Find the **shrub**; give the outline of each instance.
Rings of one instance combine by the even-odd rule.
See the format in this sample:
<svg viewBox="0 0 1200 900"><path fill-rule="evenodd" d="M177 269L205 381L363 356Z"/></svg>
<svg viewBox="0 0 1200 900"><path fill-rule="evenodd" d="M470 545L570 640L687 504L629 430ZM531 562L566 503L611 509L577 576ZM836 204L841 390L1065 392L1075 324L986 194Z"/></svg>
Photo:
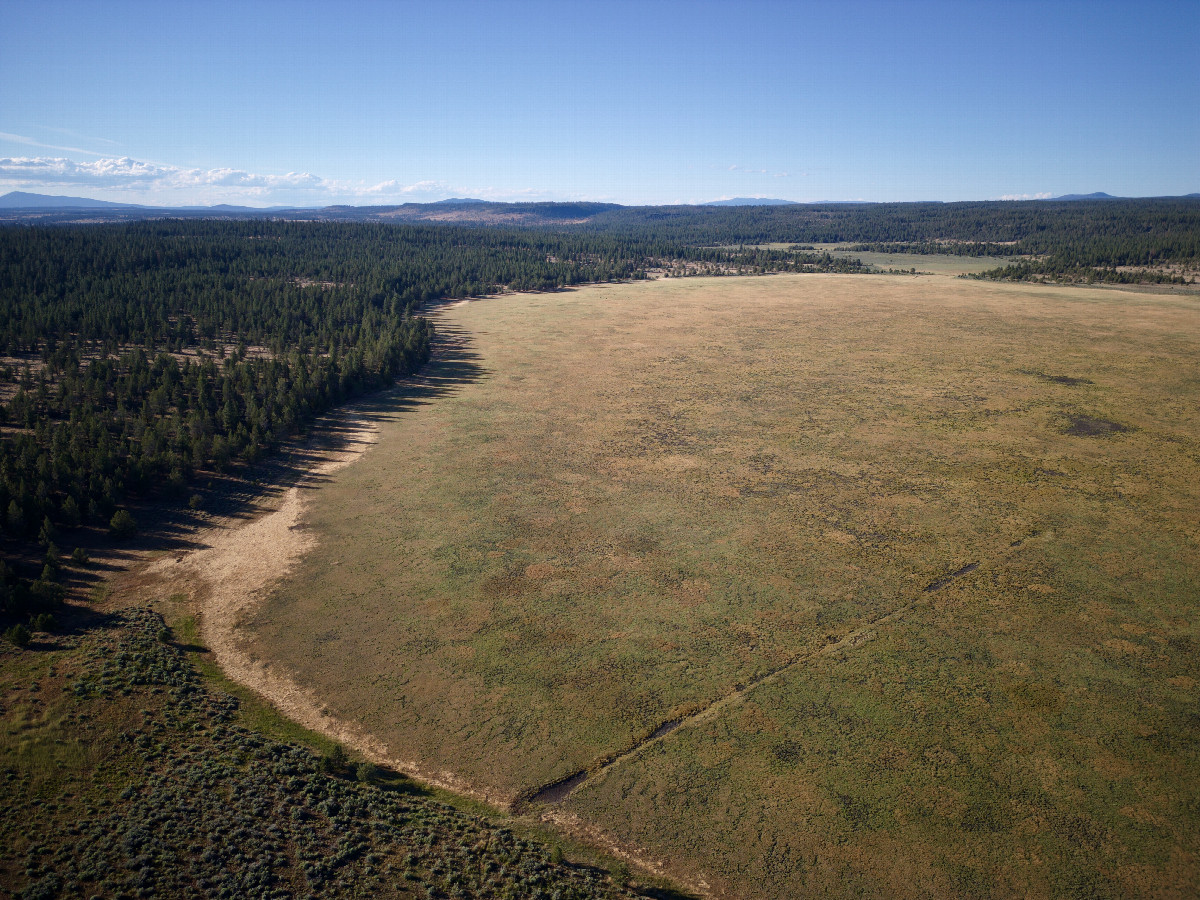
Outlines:
<svg viewBox="0 0 1200 900"><path fill-rule="evenodd" d="M65 587L46 577L44 572L41 577L30 584L29 590L37 605L43 608L58 606L65 598Z"/></svg>
<svg viewBox="0 0 1200 900"><path fill-rule="evenodd" d="M359 782L370 783L376 779L378 772L377 768L372 762L363 762L356 767L356 777Z"/></svg>
<svg viewBox="0 0 1200 900"><path fill-rule="evenodd" d="M88 565L90 562L90 557L84 548L80 547L76 547L71 556L73 562L78 565Z"/></svg>
<svg viewBox="0 0 1200 900"><path fill-rule="evenodd" d="M55 631L57 627L57 623L53 615L48 613L41 613L34 618L32 623L34 631L41 632L51 632Z"/></svg>
<svg viewBox="0 0 1200 900"><path fill-rule="evenodd" d="M347 757L344 748L339 744L335 743L331 749L322 755L321 759L319 764L321 771L328 773L336 773L344 771L347 764Z"/></svg>
<svg viewBox="0 0 1200 900"><path fill-rule="evenodd" d="M29 644L31 637L29 630L23 625L17 624L4 632L4 638L19 647L25 647Z"/></svg>
<svg viewBox="0 0 1200 900"><path fill-rule="evenodd" d="M119 509L113 515L110 521L110 533L115 537L119 539L126 539L134 536L137 532L137 526L133 517L127 510Z"/></svg>

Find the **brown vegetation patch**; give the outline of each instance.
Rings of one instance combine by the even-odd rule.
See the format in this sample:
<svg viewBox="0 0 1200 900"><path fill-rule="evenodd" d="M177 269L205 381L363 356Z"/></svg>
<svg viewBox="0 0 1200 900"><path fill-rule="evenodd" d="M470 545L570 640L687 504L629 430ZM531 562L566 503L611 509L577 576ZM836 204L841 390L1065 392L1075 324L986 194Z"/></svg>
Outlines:
<svg viewBox="0 0 1200 900"><path fill-rule="evenodd" d="M1114 434L1128 431L1129 427L1114 421L1086 415L1070 415L1068 419L1068 425L1066 429L1066 433L1076 436L1094 437Z"/></svg>
<svg viewBox="0 0 1200 900"><path fill-rule="evenodd" d="M1092 380L1084 377L1071 376L1060 374L1050 374L1043 372L1034 372L1033 374L1041 380L1068 386L1089 385L1095 384Z"/></svg>

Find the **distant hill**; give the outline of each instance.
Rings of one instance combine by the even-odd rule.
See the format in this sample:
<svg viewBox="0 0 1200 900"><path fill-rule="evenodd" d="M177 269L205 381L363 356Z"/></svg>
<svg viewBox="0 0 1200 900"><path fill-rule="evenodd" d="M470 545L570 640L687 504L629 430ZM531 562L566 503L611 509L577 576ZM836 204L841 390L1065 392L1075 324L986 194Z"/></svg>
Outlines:
<svg viewBox="0 0 1200 900"><path fill-rule="evenodd" d="M267 208L221 204L206 206L160 207L105 201L71 196L49 195L19 191L13 191L0 197L0 209L89 209L163 211L229 213L261 213L297 209L290 206L275 206Z"/></svg>
<svg viewBox="0 0 1200 900"><path fill-rule="evenodd" d="M1200 191L1183 195L1170 195L1148 198L1134 198L1120 197L1103 192L1095 192L1088 194L1069 194L1048 199L1055 201L1113 200L1136 199L1156 199L1160 200L1181 199L1200 199Z"/></svg>
<svg viewBox="0 0 1200 900"><path fill-rule="evenodd" d="M285 210L292 210L301 208L289 206L253 207L225 204L219 204L210 206L196 206L178 207L178 209L193 211L232 212L241 213L261 213ZM169 209L177 209L173 207Z"/></svg>
<svg viewBox="0 0 1200 900"><path fill-rule="evenodd" d="M13 191L0 197L0 209L16 209L27 208L31 209L64 208L144 208L133 204L127 204L83 198L57 195L47 195L18 191Z"/></svg>
<svg viewBox="0 0 1200 900"><path fill-rule="evenodd" d="M793 201L781 199L763 198L734 198L730 199L713 201L699 205L708 206L769 206L792 205L800 205L797 201Z"/></svg>
<svg viewBox="0 0 1200 900"><path fill-rule="evenodd" d="M571 225L584 224L600 214L625 208L615 204L579 202L504 203L465 199L454 199L422 204L413 203L394 207L348 207L328 208L320 212L339 218L377 218L395 222L485 225Z"/></svg>
<svg viewBox="0 0 1200 900"><path fill-rule="evenodd" d="M1135 215L1158 228L1169 214L1194 222L1200 197L1120 198L1101 193L1054 198L1064 202L1036 201L1017 203L1002 201L875 203L864 201L795 202L769 198L737 198L708 204L634 207L595 202L552 202L510 203L458 198L438 202L371 206L281 207L266 208L228 205L179 207L154 207L15 191L0 198L0 226L17 223L54 224L196 219L249 220L264 218L291 220L534 228L569 228L699 244L787 242L791 243L958 240L1007 242L1048 227L1076 235L1090 223Z"/></svg>

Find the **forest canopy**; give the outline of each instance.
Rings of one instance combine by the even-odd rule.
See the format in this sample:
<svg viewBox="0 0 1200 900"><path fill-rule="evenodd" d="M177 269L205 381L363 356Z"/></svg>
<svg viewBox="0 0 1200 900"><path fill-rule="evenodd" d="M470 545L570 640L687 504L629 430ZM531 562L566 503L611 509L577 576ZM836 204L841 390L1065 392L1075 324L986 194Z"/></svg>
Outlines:
<svg viewBox="0 0 1200 900"><path fill-rule="evenodd" d="M853 271L862 266L823 255L749 249L688 248L641 238L519 230L308 222L173 220L111 225L0 228L0 516L7 547L45 547L41 576L20 578L11 567L0 568L0 614L35 612L60 596L56 535L84 526L107 528L114 537L130 536L136 528L126 502L161 494L181 496L196 474L253 462L335 405L415 372L429 357L433 327L419 312L432 301L510 290L547 290L580 283L642 278L653 268L668 272Z"/></svg>

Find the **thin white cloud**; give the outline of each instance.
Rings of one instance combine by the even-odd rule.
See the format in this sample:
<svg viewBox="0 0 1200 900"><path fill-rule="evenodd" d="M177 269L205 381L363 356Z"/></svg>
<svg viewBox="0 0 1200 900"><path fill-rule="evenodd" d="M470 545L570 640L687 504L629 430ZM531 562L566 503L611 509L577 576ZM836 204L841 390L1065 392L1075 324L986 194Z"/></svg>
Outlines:
<svg viewBox="0 0 1200 900"><path fill-rule="evenodd" d="M366 199L373 197L387 197L400 202L418 202L456 197L494 201L523 202L534 202L564 199L562 195L534 188L467 187L459 186L443 181L425 180L406 185L393 179L373 185L352 189L357 196ZM580 200L585 198L573 195L566 199Z"/></svg>
<svg viewBox="0 0 1200 900"><path fill-rule="evenodd" d="M17 180L26 184L49 185L57 184L78 185L93 185L117 187L135 187L152 183L169 175L169 169L133 160L127 157L80 162L64 158L36 157L0 157L0 180Z"/></svg>
<svg viewBox="0 0 1200 900"><path fill-rule="evenodd" d="M726 169L726 171L750 175L760 175L769 176L773 178L787 178L792 176L787 172L773 172L767 169L746 167L738 164L731 164ZM803 176L808 173L802 173Z"/></svg>
<svg viewBox="0 0 1200 900"><path fill-rule="evenodd" d="M0 141L7 141L47 149L51 149L64 152L77 153L95 156L103 156L103 153L72 147L55 145L43 143L29 137L5 132L0 132Z"/></svg>
<svg viewBox="0 0 1200 900"><path fill-rule="evenodd" d="M1001 195L998 199L1004 201L1037 200L1049 199L1054 195L1050 192L1041 192L1034 194L1015 194Z"/></svg>
<svg viewBox="0 0 1200 900"><path fill-rule="evenodd" d="M15 188L91 189L118 198L165 205L229 203L315 205L352 202L378 204L433 201L453 197L468 197L491 200L537 200L558 199L555 195L534 189L466 188L441 181L423 180L407 184L393 178L373 184L325 178L306 172L264 174L231 168L189 168L151 163L124 156L81 161L60 157L0 157L0 185Z"/></svg>
<svg viewBox="0 0 1200 900"><path fill-rule="evenodd" d="M369 197L373 196L380 197L385 196L411 199L412 196L431 196L446 197L453 190L452 186L445 182L430 180L425 180L406 185L395 179L390 179L358 190L362 196Z"/></svg>
<svg viewBox="0 0 1200 900"><path fill-rule="evenodd" d="M114 146L120 146L120 142L110 139L86 135L67 129L47 126L43 126L43 130L65 135L72 138L82 138L88 142L108 144Z"/></svg>

